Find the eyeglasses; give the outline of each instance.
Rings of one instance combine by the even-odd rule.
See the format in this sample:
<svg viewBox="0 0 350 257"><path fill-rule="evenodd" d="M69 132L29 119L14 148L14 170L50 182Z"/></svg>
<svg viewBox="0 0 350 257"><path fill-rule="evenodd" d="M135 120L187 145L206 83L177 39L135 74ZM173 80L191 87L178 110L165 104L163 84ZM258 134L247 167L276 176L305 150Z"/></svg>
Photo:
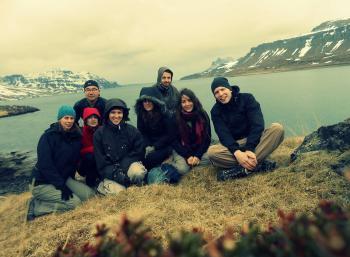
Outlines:
<svg viewBox="0 0 350 257"><path fill-rule="evenodd" d="M92 89L87 88L86 87L85 92L95 92L99 90L98 88L90 88Z"/></svg>

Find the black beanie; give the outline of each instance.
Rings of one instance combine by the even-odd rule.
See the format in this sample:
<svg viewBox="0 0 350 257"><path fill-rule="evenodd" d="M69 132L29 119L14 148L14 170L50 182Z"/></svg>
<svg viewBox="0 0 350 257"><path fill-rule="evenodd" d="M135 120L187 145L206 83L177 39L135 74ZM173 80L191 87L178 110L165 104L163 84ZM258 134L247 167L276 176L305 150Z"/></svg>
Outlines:
<svg viewBox="0 0 350 257"><path fill-rule="evenodd" d="M231 90L232 88L229 83L227 79L228 78L222 77L215 77L211 85L211 89L213 94L214 94L214 90L218 87L223 87L227 88Z"/></svg>
<svg viewBox="0 0 350 257"><path fill-rule="evenodd" d="M84 85L84 89L89 86L94 86L98 88L99 88L99 87L98 83L94 80L89 80L87 81L86 81Z"/></svg>

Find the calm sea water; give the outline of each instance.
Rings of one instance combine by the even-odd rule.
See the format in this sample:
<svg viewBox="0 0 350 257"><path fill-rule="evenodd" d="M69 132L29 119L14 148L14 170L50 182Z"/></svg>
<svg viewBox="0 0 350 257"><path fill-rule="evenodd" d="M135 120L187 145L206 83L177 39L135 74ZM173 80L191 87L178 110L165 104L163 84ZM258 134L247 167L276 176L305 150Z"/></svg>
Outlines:
<svg viewBox="0 0 350 257"><path fill-rule="evenodd" d="M275 121L282 123L285 127L287 136L304 135L311 132L320 126L336 123L350 117L350 87L349 82L350 66L322 69L298 71L270 74L235 77L229 78L231 84L239 85L242 92L251 92L260 103L264 114L266 126ZM58 107L63 104L73 104L83 97L83 92L79 94L70 94L7 102L0 102L0 104L8 104L29 105L39 108L40 112L0 119L0 142L2 152L18 150L35 150L40 136L50 123L55 122ZM187 87L193 90L198 96L208 113L215 101L210 89L212 78L183 81L174 81L174 85L179 89ZM141 89L145 85L129 85L114 89L107 89L102 91L101 95L107 99L116 97L124 99L132 109ZM136 120L133 108L130 113L131 123L135 125Z"/></svg>

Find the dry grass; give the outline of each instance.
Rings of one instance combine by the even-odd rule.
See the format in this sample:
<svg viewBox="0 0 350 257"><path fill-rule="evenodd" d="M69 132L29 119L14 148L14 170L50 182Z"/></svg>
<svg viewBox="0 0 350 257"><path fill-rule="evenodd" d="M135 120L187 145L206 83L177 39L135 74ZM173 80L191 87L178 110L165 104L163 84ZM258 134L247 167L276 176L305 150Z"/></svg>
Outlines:
<svg viewBox="0 0 350 257"><path fill-rule="evenodd" d="M349 206L350 198L349 181L329 170L329 164L336 161L335 157L322 153L316 153L307 155L289 166L289 156L295 147L301 143L302 138L286 139L282 146L272 156L280 165L279 169L271 173L254 175L248 178L220 183L216 181L215 169L211 167L194 169L190 174L186 176L178 186L156 185L141 187L132 187L116 196L92 199L73 211L61 214L54 214L39 218L28 224L24 221L26 213L26 203L31 194L13 195L0 199L0 214L1 224L0 245L1 251L0 256L50 256L59 244L64 244L67 240L71 243L81 243L87 240L91 240L96 223L105 223L111 226L117 224L122 213L126 213L131 218L143 218L146 225L151 226L153 235L165 242L167 233L172 233L181 229L190 229L194 227L201 227L206 233L216 236L220 235L227 226L231 226L237 235L244 223L255 222L264 226L277 220L276 210L280 208L287 211L310 212L317 204L320 198L332 199L345 206Z"/></svg>

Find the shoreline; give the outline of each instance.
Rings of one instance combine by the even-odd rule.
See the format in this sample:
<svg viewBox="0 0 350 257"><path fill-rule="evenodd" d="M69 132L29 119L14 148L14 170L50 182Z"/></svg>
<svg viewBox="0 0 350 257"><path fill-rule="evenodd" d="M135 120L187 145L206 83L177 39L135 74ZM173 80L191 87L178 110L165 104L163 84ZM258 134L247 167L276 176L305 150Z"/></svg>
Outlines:
<svg viewBox="0 0 350 257"><path fill-rule="evenodd" d="M20 115L33 112L40 111L38 108L30 106L16 105L0 105L0 118L10 117L13 116Z"/></svg>

